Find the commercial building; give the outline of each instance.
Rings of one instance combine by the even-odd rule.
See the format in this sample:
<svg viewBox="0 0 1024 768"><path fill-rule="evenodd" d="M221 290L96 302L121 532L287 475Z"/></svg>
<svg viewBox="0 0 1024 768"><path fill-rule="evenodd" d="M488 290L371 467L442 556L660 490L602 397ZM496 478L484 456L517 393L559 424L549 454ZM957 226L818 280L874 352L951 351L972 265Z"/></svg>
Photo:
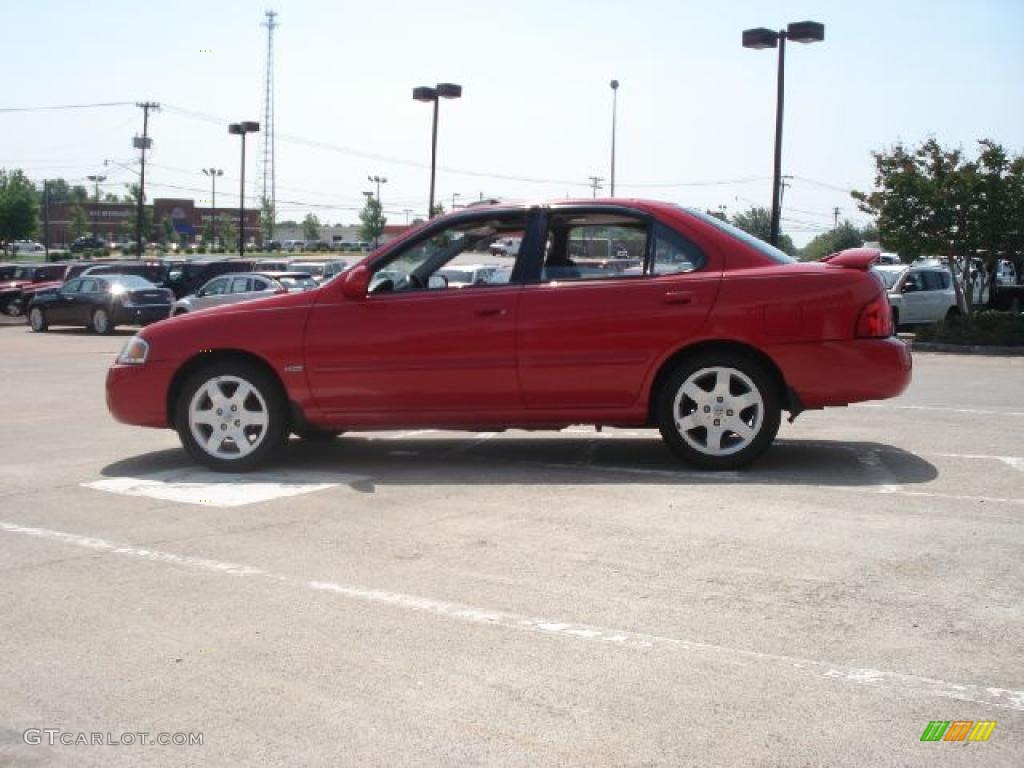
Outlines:
<svg viewBox="0 0 1024 768"><path fill-rule="evenodd" d="M90 202L80 203L51 203L48 210L49 232L42 232L44 216L40 216L40 241L47 237L49 247L64 247L73 240L72 223L76 206L82 210L88 223L84 234L92 234L109 241L132 240L135 235L137 207L129 203ZM166 238L164 221L169 221L175 233L192 243L201 239L207 224L216 218L219 232L224 223L230 223L231 230L237 234L239 210L234 208L198 208L192 199L156 198L147 208L151 215L153 230L144 234L145 240L162 240ZM261 244L261 212L257 209L246 209L244 224L246 242Z"/></svg>

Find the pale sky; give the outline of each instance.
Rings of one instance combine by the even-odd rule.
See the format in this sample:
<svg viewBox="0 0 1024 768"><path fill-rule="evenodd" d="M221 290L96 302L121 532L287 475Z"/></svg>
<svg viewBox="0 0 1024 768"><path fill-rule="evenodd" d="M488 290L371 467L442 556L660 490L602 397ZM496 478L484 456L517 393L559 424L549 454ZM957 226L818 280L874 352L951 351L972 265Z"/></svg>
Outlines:
<svg viewBox="0 0 1024 768"><path fill-rule="evenodd" d="M218 203L237 205L240 141L225 130L228 121L261 120L265 41L262 12L271 6L280 13L275 45L278 219L317 214L323 222L353 223L372 174L388 177L381 194L391 224L425 212L429 180L431 106L411 100L412 87L448 81L464 85L463 99L441 102L437 191L446 207L484 195L524 201L590 195L588 176L610 176L611 78L619 79L617 196L661 199L731 212L770 202L777 54L741 48L742 29L811 19L826 24L824 43L787 46L783 173L795 176L785 194L783 227L799 245L831 224L834 205L854 221L865 221L844 189L869 187L874 175L870 152L898 141L917 142L929 136L972 150L978 138L991 137L1016 153L1024 149L1024 4L1021 0L806 2L611 0L356 2L316 0L151 3L7 0L4 4L5 81L0 108L152 100L166 107L150 119L154 147L147 169L147 197L210 198L202 166L224 168ZM135 163L130 139L142 126L142 111L132 105L67 111L0 112L0 167L23 168L33 180L59 176L80 183L87 174L107 173L106 190L122 193L133 172L104 162ZM258 139L249 143L247 181L257 176Z"/></svg>

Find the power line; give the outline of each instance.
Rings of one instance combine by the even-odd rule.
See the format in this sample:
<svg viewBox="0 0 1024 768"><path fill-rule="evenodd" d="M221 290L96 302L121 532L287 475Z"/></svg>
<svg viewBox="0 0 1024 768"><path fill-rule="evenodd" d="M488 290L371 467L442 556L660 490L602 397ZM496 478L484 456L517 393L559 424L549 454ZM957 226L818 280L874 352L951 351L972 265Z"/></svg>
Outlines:
<svg viewBox="0 0 1024 768"><path fill-rule="evenodd" d="M6 113L21 112L29 112L80 109L128 106L132 106L135 102L107 102L105 103L75 104L67 105L38 106L30 107L10 107L0 108L0 112Z"/></svg>

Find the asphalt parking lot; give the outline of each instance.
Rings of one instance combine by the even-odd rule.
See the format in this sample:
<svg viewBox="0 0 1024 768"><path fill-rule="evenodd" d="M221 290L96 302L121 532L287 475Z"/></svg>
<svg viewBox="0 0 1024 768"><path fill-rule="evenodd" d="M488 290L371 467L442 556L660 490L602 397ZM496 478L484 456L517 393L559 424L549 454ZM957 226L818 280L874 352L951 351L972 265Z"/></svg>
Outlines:
<svg viewBox="0 0 1024 768"><path fill-rule="evenodd" d="M1019 766L1024 763L1024 527L1024 359L916 354L914 384L900 400L806 414L781 429L779 443L750 471L710 474L680 468L653 431L572 429L559 433L446 433L427 431L350 434L325 447L292 443L274 468L247 476L214 476L189 465L174 434L114 424L103 405L103 373L130 333L103 338L72 330L37 334L9 325L0 329L4 413L0 473L0 766L383 765ZM27 728L123 740L123 734L202 733L203 745L73 745L25 744ZM925 727L933 720L997 721L985 743L920 742Z"/></svg>

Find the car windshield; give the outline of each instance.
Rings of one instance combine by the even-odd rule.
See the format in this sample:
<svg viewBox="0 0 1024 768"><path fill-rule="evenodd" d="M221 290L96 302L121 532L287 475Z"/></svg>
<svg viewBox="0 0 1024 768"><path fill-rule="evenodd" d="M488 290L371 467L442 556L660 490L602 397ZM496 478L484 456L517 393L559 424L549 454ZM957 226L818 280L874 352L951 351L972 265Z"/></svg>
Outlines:
<svg viewBox="0 0 1024 768"><path fill-rule="evenodd" d="M448 283L463 283L467 284L473 282L473 272L468 270L448 269L439 270L439 274L445 277Z"/></svg>
<svg viewBox="0 0 1024 768"><path fill-rule="evenodd" d="M21 267L15 270L14 277L15 280L33 280L36 272L35 268L27 267Z"/></svg>
<svg viewBox="0 0 1024 768"><path fill-rule="evenodd" d="M138 290L155 288L156 286L148 280L136 275L104 275L103 277L110 283L120 285L129 290Z"/></svg>
<svg viewBox="0 0 1024 768"><path fill-rule="evenodd" d="M324 265L320 263L296 263L291 265L291 269L300 270L318 276L322 276L324 273Z"/></svg>
<svg viewBox="0 0 1024 768"><path fill-rule="evenodd" d="M282 276L276 279L290 292L298 291L302 291L314 289L318 287L316 281L309 277Z"/></svg>
<svg viewBox="0 0 1024 768"><path fill-rule="evenodd" d="M797 261L783 251L724 221L694 208L683 208L686 212L698 219L715 227L736 239L741 241L757 250L764 255L778 263L793 263Z"/></svg>
<svg viewBox="0 0 1024 768"><path fill-rule="evenodd" d="M906 270L874 270L880 277L886 289L892 289Z"/></svg>

